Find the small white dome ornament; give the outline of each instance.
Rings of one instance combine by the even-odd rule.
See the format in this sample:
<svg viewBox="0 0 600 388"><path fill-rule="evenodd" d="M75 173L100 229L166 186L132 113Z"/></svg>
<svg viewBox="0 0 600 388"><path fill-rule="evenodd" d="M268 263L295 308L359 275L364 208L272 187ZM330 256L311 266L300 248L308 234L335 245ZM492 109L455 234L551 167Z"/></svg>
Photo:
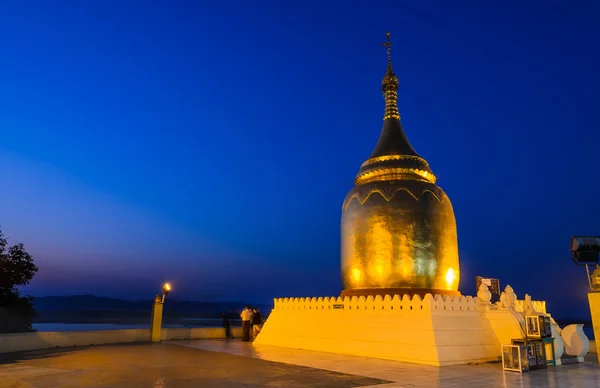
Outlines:
<svg viewBox="0 0 600 388"><path fill-rule="evenodd" d="M529 315L533 315L536 314L530 295L526 294L525 296L524 307L524 313Z"/></svg>
<svg viewBox="0 0 600 388"><path fill-rule="evenodd" d="M509 284L505 288L504 292L505 296L505 301L506 307L510 309L514 309L514 307L517 297L513 289Z"/></svg>
<svg viewBox="0 0 600 388"><path fill-rule="evenodd" d="M492 295L488 288L488 287L485 283L481 283L481 284L477 293L477 296L480 302L485 303L490 303Z"/></svg>

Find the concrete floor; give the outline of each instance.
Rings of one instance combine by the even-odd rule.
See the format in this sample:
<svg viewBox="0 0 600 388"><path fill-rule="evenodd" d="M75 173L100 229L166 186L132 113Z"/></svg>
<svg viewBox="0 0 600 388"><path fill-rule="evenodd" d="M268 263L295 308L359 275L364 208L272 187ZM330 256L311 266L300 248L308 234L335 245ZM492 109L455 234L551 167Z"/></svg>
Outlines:
<svg viewBox="0 0 600 388"><path fill-rule="evenodd" d="M93 347L49 350L0 355L0 388L7 388L86 388L90 387L165 388L210 387L226 388L231 387L327 387L338 388L368 386L387 382L382 380L295 365L237 356L169 344L112 345Z"/></svg>
<svg viewBox="0 0 600 388"><path fill-rule="evenodd" d="M538 388L544 387L561 388L600 388L600 366L595 355L589 355L584 363L553 367L524 373L504 372L500 363L438 367L411 364L395 361L276 347L255 345L238 341L208 340L181 340L168 342L182 346L230 354L245 357L292 364L342 373L349 373L389 381L390 383L378 385L375 388L413 388L417 387L432 388L523 388L527 387Z"/></svg>
<svg viewBox="0 0 600 388"><path fill-rule="evenodd" d="M60 349L0 355L0 388L56 388L125 387L130 388L245 387L332 387L413 388L417 387L448 388L484 387L488 388L539 387L574 388L600 387L600 367L594 354L583 364L568 365L523 373L503 372L499 363L492 363L439 368L377 359L256 345L235 340L183 340L151 344L111 345L95 347Z"/></svg>

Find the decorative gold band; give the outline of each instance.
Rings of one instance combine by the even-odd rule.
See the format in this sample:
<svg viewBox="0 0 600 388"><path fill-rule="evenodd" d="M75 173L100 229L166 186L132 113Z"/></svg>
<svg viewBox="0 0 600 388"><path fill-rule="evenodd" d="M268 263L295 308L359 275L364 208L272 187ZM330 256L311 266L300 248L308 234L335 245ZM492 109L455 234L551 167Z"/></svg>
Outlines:
<svg viewBox="0 0 600 388"><path fill-rule="evenodd" d="M356 177L355 180L355 184L359 185L374 181L408 180L424 180L431 183L435 183L436 179L435 175L427 171L410 168L383 168L367 172Z"/></svg>
<svg viewBox="0 0 600 388"><path fill-rule="evenodd" d="M368 200L370 196L376 193L382 196L388 203L398 192L405 192L412 196L416 201L420 201L425 193L429 193L441 204L448 197L440 196L433 191L425 188L421 193L414 193L406 187L400 187L399 186L387 188L375 187L365 193L356 192L350 196L346 197L341 210L346 211L350 205L351 202L355 199L359 201L360 205L363 205Z"/></svg>
<svg viewBox="0 0 600 388"><path fill-rule="evenodd" d="M400 117L397 105L397 91L393 89L389 89L385 91L385 96L386 106L384 116L384 120L391 119L391 118L400 120Z"/></svg>
<svg viewBox="0 0 600 388"><path fill-rule="evenodd" d="M364 167L371 164L381 162L395 160L414 160L424 164L425 166L429 167L428 162L424 159L418 156L408 155L387 155L368 159L360 167Z"/></svg>

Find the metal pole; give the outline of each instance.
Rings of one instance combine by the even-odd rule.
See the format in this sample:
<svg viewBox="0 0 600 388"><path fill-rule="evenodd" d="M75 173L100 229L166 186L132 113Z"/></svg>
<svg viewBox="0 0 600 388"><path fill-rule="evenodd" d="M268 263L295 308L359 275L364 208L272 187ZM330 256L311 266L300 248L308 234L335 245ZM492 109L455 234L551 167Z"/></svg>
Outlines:
<svg viewBox="0 0 600 388"><path fill-rule="evenodd" d="M588 265L586 263L585 268L586 266L586 272L590 289L592 288L592 284L590 276L589 269Z"/></svg>

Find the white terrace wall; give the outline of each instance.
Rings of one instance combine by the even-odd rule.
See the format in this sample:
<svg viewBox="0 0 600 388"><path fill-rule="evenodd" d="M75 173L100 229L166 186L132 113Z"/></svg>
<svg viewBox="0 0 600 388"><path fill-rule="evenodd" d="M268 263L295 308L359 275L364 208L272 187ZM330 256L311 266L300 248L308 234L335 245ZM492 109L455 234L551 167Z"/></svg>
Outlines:
<svg viewBox="0 0 600 388"><path fill-rule="evenodd" d="M45 349L60 347L85 346L92 345L122 343L149 341L150 335L149 329L128 329L124 330L81 331L65 332L42 332L26 333L4 334L0 335L0 353L12 352Z"/></svg>
<svg viewBox="0 0 600 388"><path fill-rule="evenodd" d="M274 308L255 342L256 345L269 345L390 359L438 366L497 360L500 353L494 333L486 319L478 310L478 300L469 296L451 297L427 294L422 300L417 294L411 298L407 295L390 297L312 298L275 299Z"/></svg>
<svg viewBox="0 0 600 388"><path fill-rule="evenodd" d="M225 339L225 333L223 328L199 328L162 328L161 340L171 340L194 339ZM242 338L242 329L239 327L231 327L231 334L236 338Z"/></svg>
<svg viewBox="0 0 600 388"><path fill-rule="evenodd" d="M26 333L4 334L0 335L0 353L46 349L61 347L67 347L97 345L122 343L145 342L150 342L150 329L125 329L123 330L81 331L65 332L44 332ZM225 337L224 329L220 328L162 328L161 340L188 339L201 339L208 338L217 339ZM233 337L241 337L241 328L232 328Z"/></svg>

